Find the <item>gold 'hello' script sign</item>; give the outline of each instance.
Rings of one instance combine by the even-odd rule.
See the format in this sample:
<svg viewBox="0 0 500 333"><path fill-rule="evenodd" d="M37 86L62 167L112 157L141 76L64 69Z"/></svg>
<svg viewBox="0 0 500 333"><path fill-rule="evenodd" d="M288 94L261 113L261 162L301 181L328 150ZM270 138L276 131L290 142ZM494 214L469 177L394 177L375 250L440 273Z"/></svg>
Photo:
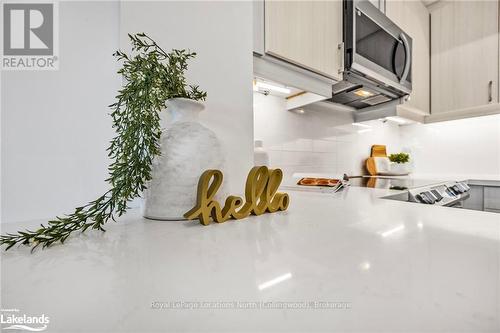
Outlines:
<svg viewBox="0 0 500 333"><path fill-rule="evenodd" d="M209 225L211 218L216 222L221 223L226 221L231 218L240 219L247 217L251 214L256 215L260 215L266 212L272 213L279 210L283 211L287 209L289 204L289 194L277 192L283 177L282 169L269 169L264 166L258 166L251 169L247 178L245 189L245 203L241 197L235 196L229 196L226 200L223 209L214 197L223 181L223 175L221 171L217 170L207 170L201 176L198 185L197 201L196 206L183 215L189 220L198 218L203 225Z"/></svg>

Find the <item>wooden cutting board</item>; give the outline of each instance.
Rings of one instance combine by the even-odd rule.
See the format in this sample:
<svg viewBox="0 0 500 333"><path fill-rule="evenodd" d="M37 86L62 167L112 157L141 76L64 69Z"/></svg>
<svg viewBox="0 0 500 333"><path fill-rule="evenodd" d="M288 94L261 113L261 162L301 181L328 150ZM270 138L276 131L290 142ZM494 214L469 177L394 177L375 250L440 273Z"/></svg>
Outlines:
<svg viewBox="0 0 500 333"><path fill-rule="evenodd" d="M387 157L386 146L384 145L372 145L371 150L371 157Z"/></svg>
<svg viewBox="0 0 500 333"><path fill-rule="evenodd" d="M377 175L376 163L375 162L374 157L387 157L386 145L372 145L371 150L371 157L367 159L365 163L367 171L368 171L370 175Z"/></svg>

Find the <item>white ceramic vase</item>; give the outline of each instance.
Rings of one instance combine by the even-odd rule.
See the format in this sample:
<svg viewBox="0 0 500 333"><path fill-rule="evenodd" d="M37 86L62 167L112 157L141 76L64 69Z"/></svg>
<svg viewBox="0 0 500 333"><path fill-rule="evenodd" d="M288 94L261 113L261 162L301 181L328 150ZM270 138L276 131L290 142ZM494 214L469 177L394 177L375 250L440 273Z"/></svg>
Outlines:
<svg viewBox="0 0 500 333"><path fill-rule="evenodd" d="M378 175L390 176L405 175L409 174L412 169L412 164L408 162L409 163L399 163L391 162L388 157L374 157L375 162L375 166Z"/></svg>
<svg viewBox="0 0 500 333"><path fill-rule="evenodd" d="M411 172L410 163L398 163L392 162L390 166L390 171L394 174L405 175L410 173Z"/></svg>
<svg viewBox="0 0 500 333"><path fill-rule="evenodd" d="M190 210L196 203L197 184L202 173L208 169L223 169L223 157L220 143L214 132L202 125L198 121L198 115L204 108L204 104L196 101L184 98L176 98L166 101L166 111L162 111L161 120L163 132L160 139L161 155L156 157L153 161L152 170L152 179L148 184L144 196L145 200L143 212L143 216L150 219L165 220L184 220L183 214Z"/></svg>

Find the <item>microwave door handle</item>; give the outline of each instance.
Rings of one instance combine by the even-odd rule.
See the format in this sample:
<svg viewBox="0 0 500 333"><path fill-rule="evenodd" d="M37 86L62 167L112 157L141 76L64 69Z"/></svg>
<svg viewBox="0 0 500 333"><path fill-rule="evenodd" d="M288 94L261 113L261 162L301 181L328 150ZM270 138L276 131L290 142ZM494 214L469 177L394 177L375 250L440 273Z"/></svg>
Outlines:
<svg viewBox="0 0 500 333"><path fill-rule="evenodd" d="M400 37L403 43L405 50L405 56L406 54L405 61L405 65L403 73L400 79L400 83L403 83L406 79L409 73L410 68L411 64L411 52L409 43L404 33L400 33Z"/></svg>

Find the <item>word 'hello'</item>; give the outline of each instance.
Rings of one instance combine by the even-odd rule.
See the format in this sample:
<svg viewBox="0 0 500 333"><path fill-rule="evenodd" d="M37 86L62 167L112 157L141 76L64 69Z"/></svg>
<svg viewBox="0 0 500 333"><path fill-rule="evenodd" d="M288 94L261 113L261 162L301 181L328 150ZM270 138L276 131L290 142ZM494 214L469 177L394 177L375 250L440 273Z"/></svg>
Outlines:
<svg viewBox="0 0 500 333"><path fill-rule="evenodd" d="M285 193L278 193L277 191L284 175L280 169L269 169L264 166L258 166L251 169L247 178L245 189L245 203L241 197L235 196L230 196L226 199L224 207L222 209L219 203L213 199L222 183L223 175L220 170L207 170L201 176L198 184L197 201L196 206L183 215L189 220L198 218L203 225L208 225L210 222L210 218L219 223L224 222L231 218L240 219L247 217L251 214L256 215L260 215L266 212L272 213L279 210L283 211L287 209L289 204L289 196Z"/></svg>

